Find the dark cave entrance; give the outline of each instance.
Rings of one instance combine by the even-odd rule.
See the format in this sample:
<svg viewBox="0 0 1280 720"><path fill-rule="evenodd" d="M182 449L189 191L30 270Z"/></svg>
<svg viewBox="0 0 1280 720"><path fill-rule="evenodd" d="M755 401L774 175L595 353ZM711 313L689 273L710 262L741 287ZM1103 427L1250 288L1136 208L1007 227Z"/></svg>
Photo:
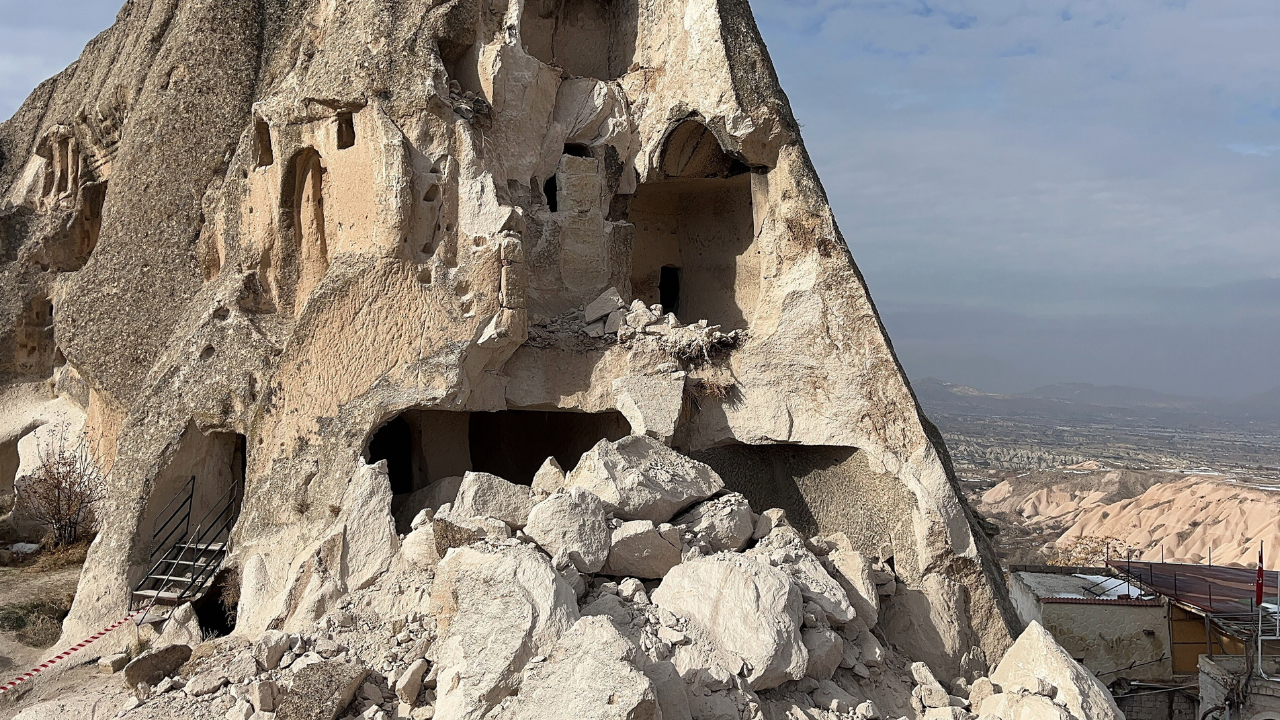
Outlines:
<svg viewBox="0 0 1280 720"><path fill-rule="evenodd" d="M209 589L198 599L192 602L192 607L195 612L202 631L218 637L229 635L235 630L237 622L237 609L239 594L239 574L231 569L223 569L218 573Z"/></svg>
<svg viewBox="0 0 1280 720"><path fill-rule="evenodd" d="M547 458L553 456L566 472L576 466L582 455L601 439L616 440L630 434L631 427L619 412L586 413L569 411L511 410L492 412L460 412L411 408L384 423L371 436L364 456L369 464L385 459L393 495L393 511L399 532L406 533L414 515L424 507L452 501L460 477L469 471L488 472L514 483L528 485Z"/></svg>

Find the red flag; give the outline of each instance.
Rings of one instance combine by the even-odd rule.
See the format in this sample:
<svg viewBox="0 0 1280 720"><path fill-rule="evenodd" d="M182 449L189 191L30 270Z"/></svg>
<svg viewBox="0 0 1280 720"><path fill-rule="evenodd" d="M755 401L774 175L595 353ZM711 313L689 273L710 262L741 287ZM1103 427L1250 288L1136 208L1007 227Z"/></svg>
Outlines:
<svg viewBox="0 0 1280 720"><path fill-rule="evenodd" d="M1263 557L1263 552L1262 545L1260 544L1258 557L1257 576L1255 587L1255 596L1256 606L1260 608L1263 602L1264 596L1264 580Z"/></svg>

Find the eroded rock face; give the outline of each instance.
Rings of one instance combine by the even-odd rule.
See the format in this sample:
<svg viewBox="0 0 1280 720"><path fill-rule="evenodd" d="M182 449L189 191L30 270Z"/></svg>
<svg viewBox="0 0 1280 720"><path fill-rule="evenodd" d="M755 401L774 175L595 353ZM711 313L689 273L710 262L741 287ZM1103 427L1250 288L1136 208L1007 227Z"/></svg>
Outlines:
<svg viewBox="0 0 1280 720"><path fill-rule="evenodd" d="M913 397L838 229L745 1L666 0L646 9L469 0L443 4L218 2L134 0L70 68L39 88L0 130L0 393L25 396L0 430L2 445L49 421L48 403L69 403L84 421L86 441L112 476L110 520L91 552L65 634L72 643L122 615L149 551L150 527L190 477L198 477L197 514L240 482L245 490L227 564L245 579L238 611L241 633L302 627L387 572L419 511L457 501L458 477L481 471L523 487L549 455L622 519L663 523L728 486L762 509L784 506L805 537L845 531L854 550L884 561L892 551L901 584L920 591L932 576L964 587L969 613L950 601L923 602L937 626L959 625L963 642L938 652L962 655L976 640L993 659L1010 644L1017 624L985 544L953 487L954 477ZM464 541L433 530L432 544L416 537L405 560L422 568ZM493 504L463 497L519 528L523 490ZM536 494L556 491L563 481L551 467L534 484ZM740 542L739 516L718 544Z"/></svg>

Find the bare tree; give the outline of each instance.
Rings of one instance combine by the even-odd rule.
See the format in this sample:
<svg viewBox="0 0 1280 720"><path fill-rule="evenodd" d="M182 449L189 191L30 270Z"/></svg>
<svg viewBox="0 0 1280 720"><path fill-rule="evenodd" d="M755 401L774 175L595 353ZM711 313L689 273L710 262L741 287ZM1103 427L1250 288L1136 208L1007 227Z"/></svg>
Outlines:
<svg viewBox="0 0 1280 720"><path fill-rule="evenodd" d="M48 529L56 547L74 544L94 530L97 521L95 510L105 497L105 483L104 476L84 437L68 438L65 427L60 433L38 445L38 466L31 474L20 479L16 492L18 509L35 523Z"/></svg>

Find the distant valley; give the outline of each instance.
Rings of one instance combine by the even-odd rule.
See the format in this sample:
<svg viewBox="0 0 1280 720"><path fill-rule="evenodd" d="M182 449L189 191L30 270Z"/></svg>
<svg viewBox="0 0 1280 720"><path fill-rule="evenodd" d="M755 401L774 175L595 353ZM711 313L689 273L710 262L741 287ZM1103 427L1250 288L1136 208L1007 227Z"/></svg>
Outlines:
<svg viewBox="0 0 1280 720"><path fill-rule="evenodd" d="M995 470L1052 469L1097 459L1113 466L1137 469L1172 469L1205 468L1273 477L1280 466L1280 387L1241 401L1223 401L1171 395L1136 388L1082 384L1056 384L1017 394L996 394L927 377L912 384L929 418L937 425L945 437L955 465L962 474Z"/></svg>

